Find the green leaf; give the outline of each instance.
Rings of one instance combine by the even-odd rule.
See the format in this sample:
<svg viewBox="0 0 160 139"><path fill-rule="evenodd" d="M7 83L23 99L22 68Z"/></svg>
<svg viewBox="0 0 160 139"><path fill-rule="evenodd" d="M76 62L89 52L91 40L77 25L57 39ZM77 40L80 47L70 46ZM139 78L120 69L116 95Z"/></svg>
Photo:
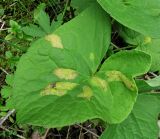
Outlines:
<svg viewBox="0 0 160 139"><path fill-rule="evenodd" d="M0 7L0 16L3 16L4 15L4 11L5 11L3 7L2 6L1 4Z"/></svg>
<svg viewBox="0 0 160 139"><path fill-rule="evenodd" d="M14 38L14 35L12 34L8 34L5 38L5 40L10 40Z"/></svg>
<svg viewBox="0 0 160 139"><path fill-rule="evenodd" d="M7 113L5 112L0 112L0 116L3 117L5 117Z"/></svg>
<svg viewBox="0 0 160 139"><path fill-rule="evenodd" d="M51 24L51 28L52 32L59 28L62 24L63 23L62 18L63 20L63 15L61 14L60 13L57 17L57 21L53 20Z"/></svg>
<svg viewBox="0 0 160 139"><path fill-rule="evenodd" d="M131 50L133 51L123 51L111 56L105 61L100 70L101 76L104 77L107 75L107 80L109 88L110 88L113 99L112 103L113 107L108 107L111 116L110 119L111 119L110 123L115 123L119 121L123 121L129 114L131 111L136 100L137 94L137 88L133 78L139 75L146 73L149 69L151 60L149 55L147 55L143 52L137 51Z"/></svg>
<svg viewBox="0 0 160 139"><path fill-rule="evenodd" d="M136 49L144 52L149 54L150 56L151 54L152 62L151 69L149 70L154 71L159 71L160 69L160 64L159 60L160 52L160 46L159 48L160 43L160 39L150 38L152 37L146 36L145 36L132 30L128 28L126 28L123 26L119 26L120 34L120 35L128 44L133 45L138 48L136 48Z"/></svg>
<svg viewBox="0 0 160 139"><path fill-rule="evenodd" d="M159 44L160 46L160 39L152 39L149 37L144 37L144 40L141 46L140 44L137 48L137 50L140 50L149 54L150 56L151 54L152 60L152 65L150 70L153 71L160 71L160 64L159 60L160 54L160 49ZM149 42L147 44L147 40L151 42Z"/></svg>
<svg viewBox="0 0 160 139"><path fill-rule="evenodd" d="M131 45L137 45L135 46L140 45L141 45L142 41L143 39L144 41L144 36L137 32L132 30L133 29L130 29L120 24L116 24L116 25L118 29L118 31L120 35L124 40L125 42Z"/></svg>
<svg viewBox="0 0 160 139"><path fill-rule="evenodd" d="M37 23L38 21L38 23L43 30L47 33L51 33L50 26L50 18L48 14L44 11L45 7L46 6L42 3L43 4L40 4L34 12L34 19Z"/></svg>
<svg viewBox="0 0 160 139"><path fill-rule="evenodd" d="M35 19L38 18L40 12L45 10L46 6L46 4L45 3L41 3L41 5L40 3L34 11L34 17Z"/></svg>
<svg viewBox="0 0 160 139"><path fill-rule="evenodd" d="M160 95L158 94L140 94L134 107L132 112L126 120L119 124L115 125L109 125L109 127L108 127L100 138L101 139L108 139L106 138L113 139L153 139L157 139L159 130L157 123L158 115L160 112Z"/></svg>
<svg viewBox="0 0 160 139"><path fill-rule="evenodd" d="M111 31L110 21L103 10L97 5L94 5L87 9L78 16L69 22L65 24L55 31L53 34L45 36L44 38L40 39L33 44L28 51L28 53L23 56L19 62L15 76L13 93L12 102L16 109L18 121L22 123L30 123L36 125L40 125L52 127L59 127L77 122L80 122L97 117L97 112L102 109L95 104L94 100L93 103L89 101L92 96L92 90L88 82L89 78L95 73L99 65L107 50L110 43L110 39ZM71 113L64 117L64 113ZM96 9L98 12L95 14L93 11ZM87 24L92 21L92 26ZM94 111L94 107L98 109L97 111ZM44 120L43 116L48 117ZM56 113L54 114L48 114L50 113ZM42 112L44 114L39 114ZM38 113L38 118L36 118ZM79 115L78 117L74 115ZM58 119L56 118L58 115Z"/></svg>
<svg viewBox="0 0 160 139"><path fill-rule="evenodd" d="M21 32L21 27L16 21L10 20L9 25L10 23L11 29L7 30L11 33L15 33L13 34Z"/></svg>
<svg viewBox="0 0 160 139"><path fill-rule="evenodd" d="M46 32L45 32L39 27L35 25L31 24L30 25L22 28L23 32L27 35L34 37L44 37L46 34Z"/></svg>
<svg viewBox="0 0 160 139"><path fill-rule="evenodd" d="M124 74L129 75L133 77L144 74L145 73L148 71L148 67L150 67L150 65L151 59L149 55L146 55L146 53L140 51L136 51L132 50L134 51L122 51L122 52L115 55L111 56L111 58L109 58L109 62L104 63L102 66L101 71L112 70L116 70L122 72ZM125 61L125 62L123 65L122 63ZM116 60L116 64L115 62Z"/></svg>
<svg viewBox="0 0 160 139"><path fill-rule="evenodd" d="M146 92L152 91L153 93L153 91L157 92L160 88L160 76L158 76L152 79L146 80L136 80L136 82L139 92L143 93Z"/></svg>
<svg viewBox="0 0 160 139"><path fill-rule="evenodd" d="M47 34L50 34L54 32L54 31L64 22L60 20L63 18L58 18L62 15L60 14L58 15L57 20L58 21L54 21L53 19L52 23L50 23L50 19L49 15L45 12L46 5L43 3L39 5L34 11L34 18L35 22L39 25L35 25L31 24L29 26L21 28L23 29L21 30L23 30L25 34L35 37L43 37Z"/></svg>
<svg viewBox="0 0 160 139"><path fill-rule="evenodd" d="M158 76L154 78L146 81L151 87L160 87L160 76Z"/></svg>
<svg viewBox="0 0 160 139"><path fill-rule="evenodd" d="M8 74L6 77L5 81L9 86L13 86L14 75L12 74Z"/></svg>
<svg viewBox="0 0 160 139"><path fill-rule="evenodd" d="M6 99L10 97L11 96L12 88L12 87L7 86L3 86L3 87L1 91L2 98L5 98Z"/></svg>
<svg viewBox="0 0 160 139"><path fill-rule="evenodd" d="M3 98L7 99L11 96L12 92L12 89L14 77L14 75L10 74L9 73L6 77L5 82L8 84L4 86L3 87L1 90L2 99Z"/></svg>
<svg viewBox="0 0 160 139"><path fill-rule="evenodd" d="M6 59L9 59L13 57L12 52L10 51L6 51L5 53Z"/></svg>
<svg viewBox="0 0 160 139"><path fill-rule="evenodd" d="M99 118L106 122L113 123L118 123L125 119L131 111L137 96L137 89L133 79L137 75L145 73L149 68L150 64L150 56L142 52L136 51L127 51L118 53L107 59L101 69L97 72L101 63L110 44L111 30L110 19L102 9L96 3L88 8L72 20L60 27L53 33L42 38L33 43L26 54L21 59L18 65L14 80L13 90L13 94L11 101L17 112L17 119L19 123L36 125L48 127L60 127L71 124L83 122L89 119ZM125 59L132 61L133 66L129 67L131 65ZM124 66L120 66L119 62L124 63ZM112 69L113 62L116 65Z"/></svg>
<svg viewBox="0 0 160 139"><path fill-rule="evenodd" d="M0 106L0 108L1 112L5 112L8 111L8 108L4 106Z"/></svg>
<svg viewBox="0 0 160 139"><path fill-rule="evenodd" d="M158 38L160 37L160 31L159 33L160 28L160 24L158 24L160 21L160 15L159 17L160 11L160 4L158 0L135 0L97 0L102 7L115 19L120 23L127 27L132 29L145 35L153 37Z"/></svg>
<svg viewBox="0 0 160 139"><path fill-rule="evenodd" d="M160 89L160 86L154 85L150 86L152 85L148 85L150 84L146 82L151 82L152 82L152 78L151 81L149 80L136 80L136 84L138 89L140 93L145 93L151 91L149 92L153 91L151 92L155 91L154 92ZM158 84L157 82L156 84Z"/></svg>

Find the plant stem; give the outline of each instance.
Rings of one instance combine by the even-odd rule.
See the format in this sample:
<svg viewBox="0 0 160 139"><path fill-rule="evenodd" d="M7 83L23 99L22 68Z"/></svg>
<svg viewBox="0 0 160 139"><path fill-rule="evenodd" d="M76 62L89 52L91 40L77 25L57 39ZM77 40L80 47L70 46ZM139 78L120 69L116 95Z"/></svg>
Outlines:
<svg viewBox="0 0 160 139"><path fill-rule="evenodd" d="M118 48L112 51L116 52L121 50L125 50L131 48L135 48L135 46L125 46L127 47Z"/></svg>
<svg viewBox="0 0 160 139"><path fill-rule="evenodd" d="M4 73L8 75L9 74L6 70L1 67L0 68Z"/></svg>
<svg viewBox="0 0 160 139"><path fill-rule="evenodd" d="M93 132L82 126L78 124L77 123L78 126L90 133L96 137L99 138L99 136Z"/></svg>
<svg viewBox="0 0 160 139"><path fill-rule="evenodd" d="M119 49L119 47L113 43L111 41L111 45L118 49Z"/></svg>
<svg viewBox="0 0 160 139"><path fill-rule="evenodd" d="M10 116L15 112L15 109L11 110L10 110L4 118L3 116L0 120L0 128L3 124L8 118Z"/></svg>
<svg viewBox="0 0 160 139"><path fill-rule="evenodd" d="M70 139L69 138L70 127L69 125L67 135L66 139Z"/></svg>
<svg viewBox="0 0 160 139"><path fill-rule="evenodd" d="M46 139L47 137L47 135L50 129L48 128L45 133L45 134L42 138L42 139Z"/></svg>
<svg viewBox="0 0 160 139"><path fill-rule="evenodd" d="M6 127L1 126L0 128L8 132L14 134L12 135L16 136L21 139L26 139L26 138L18 134L16 134L5 128Z"/></svg>
<svg viewBox="0 0 160 139"><path fill-rule="evenodd" d="M66 2L64 10L62 14L62 20L63 20L68 6L69 2L69 0L66 0Z"/></svg>

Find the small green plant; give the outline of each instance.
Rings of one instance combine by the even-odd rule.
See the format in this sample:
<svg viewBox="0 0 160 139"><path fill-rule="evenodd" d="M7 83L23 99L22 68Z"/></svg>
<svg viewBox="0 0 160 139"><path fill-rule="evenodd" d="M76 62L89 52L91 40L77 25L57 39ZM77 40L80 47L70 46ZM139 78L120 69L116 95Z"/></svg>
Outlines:
<svg viewBox="0 0 160 139"><path fill-rule="evenodd" d="M155 72L160 72L160 64L158 60L160 53L160 48L158 48L160 35L160 25L158 24L160 20L158 7L160 7L158 0L148 1L144 0L140 1L126 0L113 1L107 0L88 0L84 1L74 0L70 4L77 9L78 15L70 21L62 25L62 21L50 23L50 18L44 11L45 6L42 3L35 11L34 16L36 24L32 24L22 29L26 34L35 37L40 38L32 43L27 53L22 56L18 64L13 80L11 97L9 97L8 102L10 109L16 109L17 123L39 126L43 126L47 128L54 127L58 128L77 123L81 123L93 119L100 119L107 125L106 131L102 134L101 139L122 139L126 138L131 139L154 139L158 138L158 132L157 119L160 112L160 95L154 90L158 90L160 86L160 77L148 80L138 80L138 78L150 71ZM111 53L108 58L106 54L110 47L112 28L116 24L119 34L126 44L133 46L134 50L125 50L115 53ZM156 46L156 51L152 48Z"/></svg>
<svg viewBox="0 0 160 139"><path fill-rule="evenodd" d="M13 83L13 75L9 75L9 73L6 77L5 81L7 84L8 85L4 85L1 90L1 95L0 108L1 112L0 110L0 117L5 117L7 114L8 109L9 111L9 107L8 107L2 103L6 101L7 103L7 98L8 100L11 95ZM13 122L14 121L12 117L9 117L10 122Z"/></svg>
<svg viewBox="0 0 160 139"><path fill-rule="evenodd" d="M28 35L34 37L44 37L44 36L53 32L62 24L62 14L58 15L57 20L58 21L53 20L50 24L50 19L48 14L45 11L46 5L43 3L39 5L34 12L34 18L35 24L31 24L28 26L22 28L23 32ZM36 24L38 25L35 25Z"/></svg>
<svg viewBox="0 0 160 139"><path fill-rule="evenodd" d="M8 34L6 35L5 39L1 38L0 39L4 44L1 45L4 47L1 47L1 53L5 53L1 56L0 57L1 67L5 67L7 69L11 69L9 70L14 71L15 67L17 64L21 55L26 52L29 46L30 42L31 42L40 37L42 37L52 32L58 28L62 23L62 14L60 14L58 15L56 20L54 20L50 23L49 15L45 12L46 5L43 3L42 2L34 11L34 16L33 21L34 19L34 24L31 24L31 23L27 26L23 26L21 25L17 22L13 20L10 20L9 25L10 26L7 30Z"/></svg>

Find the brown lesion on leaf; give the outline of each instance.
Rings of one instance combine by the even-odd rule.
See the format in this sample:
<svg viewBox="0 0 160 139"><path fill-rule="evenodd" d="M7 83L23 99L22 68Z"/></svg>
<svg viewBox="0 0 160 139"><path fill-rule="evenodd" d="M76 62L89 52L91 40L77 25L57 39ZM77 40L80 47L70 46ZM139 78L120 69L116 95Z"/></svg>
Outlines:
<svg viewBox="0 0 160 139"><path fill-rule="evenodd" d="M79 95L78 93L78 97L84 98L90 100L93 95L93 91L92 90L89 86L85 86L84 85L83 90Z"/></svg>
<svg viewBox="0 0 160 139"><path fill-rule="evenodd" d="M106 74L108 82L120 81L123 82L126 87L132 91L135 91L136 90L136 86L133 81L132 81L122 73L119 71L107 71Z"/></svg>
<svg viewBox="0 0 160 139"><path fill-rule="evenodd" d="M63 45L61 39L58 35L54 34L49 34L51 35L47 35L45 38L45 40L49 41L52 45L53 47L63 49Z"/></svg>
<svg viewBox="0 0 160 139"><path fill-rule="evenodd" d="M49 84L43 91L42 90L40 94L43 96L47 95L51 95L62 96L64 95L69 91L75 88L78 84L70 82L56 82L58 83L53 83Z"/></svg>
<svg viewBox="0 0 160 139"><path fill-rule="evenodd" d="M71 80L75 79L78 75L78 73L74 70L70 69L58 68L54 70L54 75L55 75L60 79Z"/></svg>

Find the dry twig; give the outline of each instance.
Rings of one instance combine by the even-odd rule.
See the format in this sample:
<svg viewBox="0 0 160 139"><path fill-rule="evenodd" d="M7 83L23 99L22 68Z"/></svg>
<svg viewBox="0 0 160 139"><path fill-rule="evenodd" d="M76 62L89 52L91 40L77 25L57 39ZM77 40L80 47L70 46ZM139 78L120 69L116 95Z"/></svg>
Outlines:
<svg viewBox="0 0 160 139"><path fill-rule="evenodd" d="M98 138L99 138L99 136L93 132L82 126L78 124L77 123L78 126L90 133L94 136Z"/></svg>

